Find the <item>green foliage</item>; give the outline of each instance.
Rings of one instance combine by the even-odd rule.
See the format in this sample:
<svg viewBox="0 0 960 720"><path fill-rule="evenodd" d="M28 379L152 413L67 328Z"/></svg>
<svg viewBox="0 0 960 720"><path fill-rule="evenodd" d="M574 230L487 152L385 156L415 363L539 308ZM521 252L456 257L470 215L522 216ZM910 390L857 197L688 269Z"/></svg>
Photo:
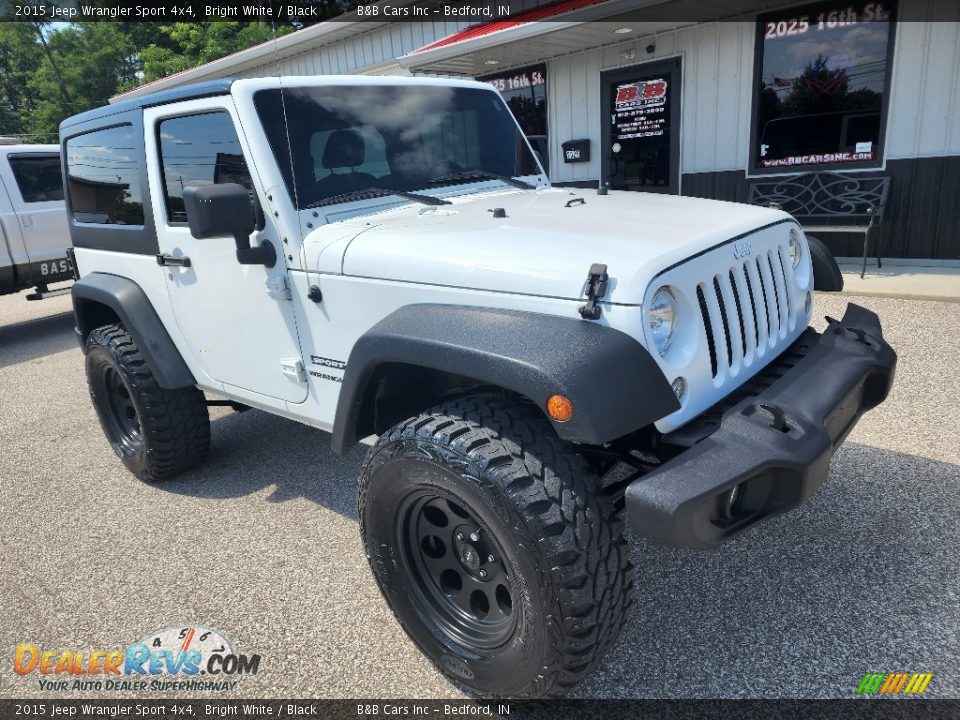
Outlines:
<svg viewBox="0 0 960 720"><path fill-rule="evenodd" d="M879 111L881 104L881 95L872 89L862 88L851 91L849 87L850 81L846 68L829 69L829 57L820 55L806 64L801 74L793 80L790 93L781 101L775 89L761 81L759 97L758 115L762 123L781 117L812 116L838 112Z"/></svg>
<svg viewBox="0 0 960 720"><path fill-rule="evenodd" d="M56 142L59 123L68 116L106 104L112 96L141 84L183 71L270 40L275 36L271 23L247 22L201 22L162 24L154 23L116 22L38 23L0 23L0 135L17 135L26 141ZM329 0L325 3L326 17L333 17L356 3ZM275 30L278 37L303 27L306 23L277 23Z"/></svg>
<svg viewBox="0 0 960 720"><path fill-rule="evenodd" d="M274 35L271 26L265 23L217 22L197 22L193 23L176 23L169 25L160 25L159 29L166 42L162 44L153 43L143 48L139 54L143 73L142 81L147 82L173 74L271 40ZM277 36L291 32L293 27L277 27Z"/></svg>
<svg viewBox="0 0 960 720"><path fill-rule="evenodd" d="M12 135L28 131L29 120L36 106L36 98L25 90L39 68L42 58L33 28L27 24L13 23L0 23L0 135Z"/></svg>
<svg viewBox="0 0 960 720"><path fill-rule="evenodd" d="M93 23L83 26L70 26L46 36L49 53L42 48L42 42L38 39L43 57L34 77L28 82L27 92L35 99L36 105L31 119L34 132L56 134L60 121L68 116L103 104L114 94L121 83L134 81L137 69L134 48L129 38L108 23Z"/></svg>
<svg viewBox="0 0 960 720"><path fill-rule="evenodd" d="M841 68L832 70L828 67L828 58L820 55L806 65L800 76L794 80L792 91L783 104L787 115L815 114L834 111L842 109L849 82L846 70Z"/></svg>

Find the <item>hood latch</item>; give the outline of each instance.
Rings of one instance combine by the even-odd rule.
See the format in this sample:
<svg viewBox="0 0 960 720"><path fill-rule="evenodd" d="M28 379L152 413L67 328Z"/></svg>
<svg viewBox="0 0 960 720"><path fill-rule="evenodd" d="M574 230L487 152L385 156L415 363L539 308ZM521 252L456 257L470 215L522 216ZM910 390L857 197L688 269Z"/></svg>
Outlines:
<svg viewBox="0 0 960 720"><path fill-rule="evenodd" d="M602 311L598 301L605 295L608 283L607 264L593 263L590 268L582 293L587 299L587 303L579 308L578 311L583 319L595 320L600 318Z"/></svg>

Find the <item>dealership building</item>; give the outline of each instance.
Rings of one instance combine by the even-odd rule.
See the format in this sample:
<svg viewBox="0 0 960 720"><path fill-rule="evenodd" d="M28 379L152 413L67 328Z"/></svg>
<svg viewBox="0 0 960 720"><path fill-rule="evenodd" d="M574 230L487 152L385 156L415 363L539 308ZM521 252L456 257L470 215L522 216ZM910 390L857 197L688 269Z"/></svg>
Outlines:
<svg viewBox="0 0 960 720"><path fill-rule="evenodd" d="M216 78L340 74L405 74L478 78L492 83L507 99L521 126L548 162L552 183L670 193L744 202L757 199L755 188L783 180L782 193L808 193L811 173L823 178L831 199L819 224L843 223L844 192L868 179L886 178L885 196L877 199L879 249L884 258L922 258L960 265L960 4L951 0L845 0L791 4L758 0L561 0L512 6L510 16L483 22L471 17L442 21L397 21L383 15L351 15L313 26L128 92L124 98ZM832 231L821 236L839 257L860 255L863 234ZM399 8L410 0L388 0L375 5Z"/></svg>

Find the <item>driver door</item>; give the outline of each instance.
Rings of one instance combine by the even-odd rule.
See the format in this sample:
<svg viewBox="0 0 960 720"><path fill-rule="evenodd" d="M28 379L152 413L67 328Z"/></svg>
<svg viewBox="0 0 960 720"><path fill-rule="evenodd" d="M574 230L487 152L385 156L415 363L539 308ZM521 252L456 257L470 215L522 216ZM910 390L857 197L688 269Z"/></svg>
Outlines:
<svg viewBox="0 0 960 720"><path fill-rule="evenodd" d="M252 247L267 239L274 244L278 257L274 268L237 263L233 237L196 239L190 234L183 202L183 190L193 185L215 183L238 183L250 189L253 200L258 185L252 181L249 149L236 130L239 126L230 98L211 98L144 109L144 127L150 194L160 253L175 259L189 257L189 266L161 266L172 310L194 363L228 394L298 403L305 401L308 391L300 349L293 305L285 291L287 269L276 231L270 226L251 235Z"/></svg>

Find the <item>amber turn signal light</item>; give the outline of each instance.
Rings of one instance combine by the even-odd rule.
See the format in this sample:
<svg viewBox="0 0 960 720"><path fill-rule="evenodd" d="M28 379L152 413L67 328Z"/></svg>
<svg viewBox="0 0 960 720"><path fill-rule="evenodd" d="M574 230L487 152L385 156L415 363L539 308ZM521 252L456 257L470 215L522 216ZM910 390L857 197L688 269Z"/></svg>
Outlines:
<svg viewBox="0 0 960 720"><path fill-rule="evenodd" d="M563 395L555 394L548 398L546 406L549 416L554 420L558 422L565 422L570 420L573 415L573 403Z"/></svg>

